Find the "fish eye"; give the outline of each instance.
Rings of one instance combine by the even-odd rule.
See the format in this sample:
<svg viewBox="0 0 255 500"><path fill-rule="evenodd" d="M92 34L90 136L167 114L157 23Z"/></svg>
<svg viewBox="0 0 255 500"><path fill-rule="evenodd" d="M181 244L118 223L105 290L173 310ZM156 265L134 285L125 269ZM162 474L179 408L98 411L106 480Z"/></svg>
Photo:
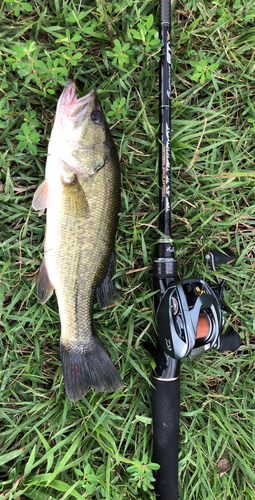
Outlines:
<svg viewBox="0 0 255 500"><path fill-rule="evenodd" d="M91 112L91 119L95 124L99 124L100 123L102 119L102 115L99 111L95 110Z"/></svg>

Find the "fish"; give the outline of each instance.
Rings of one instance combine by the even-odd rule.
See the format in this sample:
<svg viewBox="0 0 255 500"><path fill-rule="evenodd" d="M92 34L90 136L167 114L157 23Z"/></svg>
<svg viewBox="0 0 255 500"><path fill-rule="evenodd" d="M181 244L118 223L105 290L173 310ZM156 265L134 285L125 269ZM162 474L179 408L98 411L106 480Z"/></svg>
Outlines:
<svg viewBox="0 0 255 500"><path fill-rule="evenodd" d="M54 123L49 142L45 174L45 179L35 192L32 204L33 209L42 213L46 208L46 232L44 248L44 256L37 279L37 301L43 304L52 296L55 289L58 305L61 325L60 346L60 353L66 393L69 399L74 402L79 400L86 395L90 387L100 392L114 392L122 389L123 382L117 369L97 336L93 322L93 309L96 296L101 309L113 303L115 282L112 278L115 273L115 236L120 208L120 169L117 150L96 93L94 89L83 97L77 99L75 82L69 79L58 101Z"/></svg>

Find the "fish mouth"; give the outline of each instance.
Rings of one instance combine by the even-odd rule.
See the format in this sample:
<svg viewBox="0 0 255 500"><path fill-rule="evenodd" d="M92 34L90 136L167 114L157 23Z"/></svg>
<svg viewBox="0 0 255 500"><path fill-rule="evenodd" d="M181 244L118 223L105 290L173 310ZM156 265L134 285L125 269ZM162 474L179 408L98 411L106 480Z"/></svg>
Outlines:
<svg viewBox="0 0 255 500"><path fill-rule="evenodd" d="M60 121L63 126L63 120L67 118L71 120L76 123L84 119L86 116L88 110L89 104L95 97L95 91L94 89L89 93L87 95L77 99L75 82L71 80L67 80L67 84L62 93L59 99L57 106L57 115Z"/></svg>

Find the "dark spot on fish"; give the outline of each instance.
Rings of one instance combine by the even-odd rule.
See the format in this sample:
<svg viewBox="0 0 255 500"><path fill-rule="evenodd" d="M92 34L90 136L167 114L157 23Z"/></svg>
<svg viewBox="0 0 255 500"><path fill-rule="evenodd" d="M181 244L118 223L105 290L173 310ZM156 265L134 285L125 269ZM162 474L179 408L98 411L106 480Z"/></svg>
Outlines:
<svg viewBox="0 0 255 500"><path fill-rule="evenodd" d="M96 124L100 124L102 120L102 114L97 110L95 110L91 112L91 120Z"/></svg>

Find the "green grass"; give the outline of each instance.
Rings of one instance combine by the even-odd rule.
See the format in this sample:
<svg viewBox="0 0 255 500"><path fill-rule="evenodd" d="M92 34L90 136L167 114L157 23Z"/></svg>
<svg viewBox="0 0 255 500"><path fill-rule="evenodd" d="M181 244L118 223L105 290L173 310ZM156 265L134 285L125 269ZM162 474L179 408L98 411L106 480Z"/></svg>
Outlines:
<svg viewBox="0 0 255 500"><path fill-rule="evenodd" d="M158 61L160 46L157 36L158 2L129 0L108 2L101 0L83 1L78 15L78 1L46 0L2 1L0 8L0 142L1 164L0 196L1 226L0 255L1 267L0 292L1 366L0 499L40 500L81 498L108 499L155 499L150 463L152 459L152 431L150 397L150 379L153 362L142 341L155 338L152 267L158 231ZM217 274L227 280L225 299L235 312L231 322L242 337L242 346L236 354L223 354L212 352L196 361L183 360L181 368L181 403L179 477L180 498L184 500L253 500L255 495L254 446L254 362L255 358L254 339L254 237L255 185L254 152L255 110L254 2L239 0L173 1L172 47L173 51L172 98L172 186L173 232L180 277L197 276L209 280L213 273L205 269L204 256L209 248L231 247L238 257L234 266L222 265ZM58 98L66 81L71 66L81 94L96 87L118 148L122 175L122 205L117 238L117 305L102 312L95 304L95 324L100 337L120 371L125 384L124 391L116 394L100 394L91 390L82 401L72 404L65 395L59 352L60 325L56 297L42 306L36 300L36 278L42 258L46 216L39 217L30 207L34 191L44 177L47 147Z"/></svg>

